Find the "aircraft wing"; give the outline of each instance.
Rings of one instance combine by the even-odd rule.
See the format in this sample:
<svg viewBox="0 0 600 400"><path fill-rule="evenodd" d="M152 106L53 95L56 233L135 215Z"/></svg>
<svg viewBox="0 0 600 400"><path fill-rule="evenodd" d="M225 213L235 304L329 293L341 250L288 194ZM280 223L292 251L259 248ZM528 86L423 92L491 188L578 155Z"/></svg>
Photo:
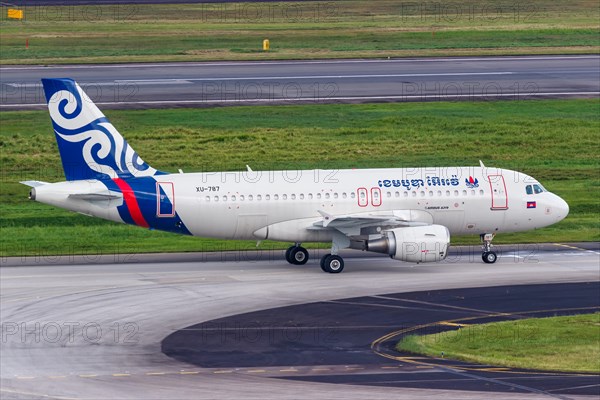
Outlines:
<svg viewBox="0 0 600 400"><path fill-rule="evenodd" d="M382 212L356 213L357 214L335 215L329 214L319 209L319 213L323 216L322 220L313 223L313 229L335 229L348 236L352 236L359 235L362 228L377 227L385 227L386 229L398 227L420 226L431 225L433 222L433 217L427 212L420 210L397 210Z"/></svg>

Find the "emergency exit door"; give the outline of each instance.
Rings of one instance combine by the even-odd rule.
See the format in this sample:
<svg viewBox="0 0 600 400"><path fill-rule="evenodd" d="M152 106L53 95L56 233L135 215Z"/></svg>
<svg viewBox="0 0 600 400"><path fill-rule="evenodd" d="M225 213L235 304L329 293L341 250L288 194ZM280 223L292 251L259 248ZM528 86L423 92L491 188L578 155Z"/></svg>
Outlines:
<svg viewBox="0 0 600 400"><path fill-rule="evenodd" d="M175 199L174 186L172 182L157 182L156 186L157 210L157 217L175 217Z"/></svg>
<svg viewBox="0 0 600 400"><path fill-rule="evenodd" d="M504 210L508 209L508 198L505 181L502 175L488 175L491 191L491 210Z"/></svg>

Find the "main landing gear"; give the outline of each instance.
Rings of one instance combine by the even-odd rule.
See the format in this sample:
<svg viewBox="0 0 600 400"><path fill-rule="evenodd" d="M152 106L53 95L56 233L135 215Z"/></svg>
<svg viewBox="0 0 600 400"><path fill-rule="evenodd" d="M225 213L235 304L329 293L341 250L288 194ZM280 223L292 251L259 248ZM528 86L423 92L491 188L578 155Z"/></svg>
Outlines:
<svg viewBox="0 0 600 400"><path fill-rule="evenodd" d="M286 250L285 257L287 262L291 264L298 265L302 265L306 264L309 258L309 254L307 250L300 245L300 243L296 243L295 245L290 247Z"/></svg>
<svg viewBox="0 0 600 400"><path fill-rule="evenodd" d="M344 267L344 262L342 258L338 255L331 254L327 254L321 258L320 264L321 268L324 272L333 273L339 273L343 271Z"/></svg>
<svg viewBox="0 0 600 400"><path fill-rule="evenodd" d="M480 236L482 244L483 253L482 258L483 261L488 264L492 264L496 262L497 258L497 254L491 250L492 246L491 242L496 234L481 234Z"/></svg>
<svg viewBox="0 0 600 400"><path fill-rule="evenodd" d="M288 248L285 253L285 257L287 262L294 265L302 265L306 264L309 258L309 252L298 243ZM330 273L339 273L343 271L344 267L344 261L338 254L327 254L321 258L320 264L322 271Z"/></svg>

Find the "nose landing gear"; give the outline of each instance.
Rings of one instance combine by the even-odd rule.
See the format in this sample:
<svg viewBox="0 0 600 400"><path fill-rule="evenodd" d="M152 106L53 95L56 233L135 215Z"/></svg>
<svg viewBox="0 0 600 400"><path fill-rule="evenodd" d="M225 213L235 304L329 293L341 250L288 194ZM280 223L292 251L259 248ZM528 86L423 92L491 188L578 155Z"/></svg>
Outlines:
<svg viewBox="0 0 600 400"><path fill-rule="evenodd" d="M482 243L482 247L483 251L482 258L483 261L488 264L492 264L496 262L497 258L497 253L491 250L492 246L491 242L495 236L495 234L481 234L480 237Z"/></svg>

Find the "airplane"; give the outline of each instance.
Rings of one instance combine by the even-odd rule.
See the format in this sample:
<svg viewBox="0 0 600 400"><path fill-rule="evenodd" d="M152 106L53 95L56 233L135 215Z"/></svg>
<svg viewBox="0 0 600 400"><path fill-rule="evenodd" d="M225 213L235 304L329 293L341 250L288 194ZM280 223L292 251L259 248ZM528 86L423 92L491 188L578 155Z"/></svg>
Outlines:
<svg viewBox="0 0 600 400"><path fill-rule="evenodd" d="M195 236L228 239L274 240L295 243L284 252L287 263L299 265L307 264L309 253L301 244L308 242L331 242L331 251L320 259L321 270L330 273L340 273L344 268L344 261L338 251L348 248L386 254L393 259L415 263L436 262L446 259L451 235L478 234L482 243L482 261L491 264L498 260L491 243L496 234L537 229L559 222L567 216L570 207L563 199L545 189L539 181L521 172L498 168L488 168L480 161L479 167L459 167L278 171L254 171L249 167L241 171L190 173L167 173L153 168L139 156L74 80L65 79L42 79L43 86L64 170L66 181L54 183L35 181L20 182L31 187L29 199L91 216L142 227Z"/></svg>

